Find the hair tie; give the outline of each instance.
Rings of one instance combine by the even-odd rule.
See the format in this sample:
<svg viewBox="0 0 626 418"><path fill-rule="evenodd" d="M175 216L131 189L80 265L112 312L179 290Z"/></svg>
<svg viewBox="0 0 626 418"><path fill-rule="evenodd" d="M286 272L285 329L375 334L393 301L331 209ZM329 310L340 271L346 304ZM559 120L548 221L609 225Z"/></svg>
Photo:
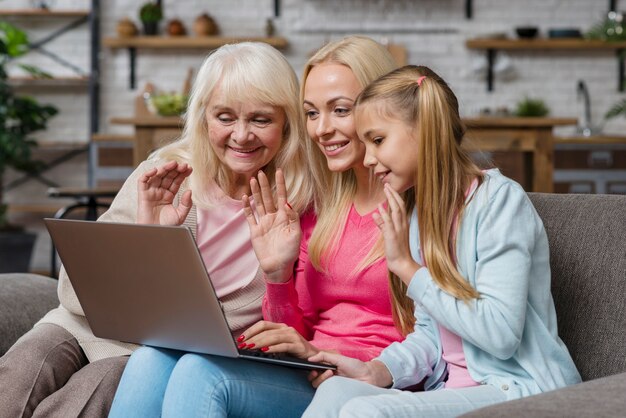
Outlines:
<svg viewBox="0 0 626 418"><path fill-rule="evenodd" d="M424 76L420 76L417 80L417 85L421 87L422 81L426 78L425 74Z"/></svg>

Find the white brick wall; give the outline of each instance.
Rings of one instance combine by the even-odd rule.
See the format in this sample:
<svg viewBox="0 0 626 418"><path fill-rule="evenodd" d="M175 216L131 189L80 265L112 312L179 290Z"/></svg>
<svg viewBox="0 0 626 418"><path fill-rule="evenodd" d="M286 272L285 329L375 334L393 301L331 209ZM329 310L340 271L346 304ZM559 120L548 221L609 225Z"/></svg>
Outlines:
<svg viewBox="0 0 626 418"><path fill-rule="evenodd" d="M535 25L545 34L548 28L571 27L587 30L607 13L608 2L604 0L528 0L524 1L474 0L473 19L465 19L465 0L281 0L281 16L274 20L278 35L286 37L291 45L284 53L299 74L309 54L325 42L352 33L368 34L376 40L403 44L408 50L409 63L430 65L448 81L459 97L463 116L473 116L483 107L514 107L515 103L526 95L544 99L555 116L582 116L582 102L577 100L576 85L578 79L585 79L590 90L594 122L599 123L612 104L626 95L617 91L617 62L613 51L513 51L506 54L516 75L510 80L495 79L495 92L487 92L485 80L475 75L471 68L484 59L483 51L469 51L465 46L466 39L494 32L503 32L513 37L515 26ZM273 0L163 0L166 19L182 19L189 32L196 16L207 11L216 19L223 35L263 35L266 18L273 16ZM101 131L127 133L127 128L108 124L112 116L132 116L134 98L137 92L128 89L128 51L103 49L101 55ZM198 68L206 51L191 50L177 51L139 50L137 54L137 86L142 87L148 80L163 90L180 89L188 67ZM41 100L55 103L62 111L50 125L50 129L40 135L42 140L65 141L87 140L87 95L75 89L67 92L46 92L37 95ZM48 47L83 68L88 68L88 28L84 26L62 36ZM137 11L143 2L135 0L101 0L101 31L103 36L114 36L117 21L126 16L137 22ZM34 41L63 23L63 19L11 19L27 29ZM86 177L84 162L79 161L74 170L61 170L67 177L60 179L65 184L84 184ZM39 54L33 54L26 59L59 75L70 73ZM55 8L86 8L91 3L87 0L56 0ZM620 134L626 130L626 119L618 119L606 124L605 132ZM0 8L24 8L30 3L26 0L3 0ZM30 187L27 199L45 199L45 187L37 193ZM26 199L19 188L8 197L18 202Z"/></svg>
<svg viewBox="0 0 626 418"><path fill-rule="evenodd" d="M444 76L455 90L461 101L463 115L470 116L485 107L512 106L525 95L541 97L546 101L555 116L578 116L582 114L582 104L576 98L576 81L583 78L591 89L593 120L600 123L603 115L614 102L625 95L616 91L617 77L616 59L612 51L524 51L501 53L509 58L516 75L512 80L495 79L495 92L487 93L483 79L472 71L472 67L484 59L484 52L465 49L465 39L495 32L503 32L514 36L514 27L531 24L539 27L544 34L552 27L577 27L585 31L604 16L609 2L581 0L528 0L524 2L474 0L473 20L465 19L465 0L281 0L281 16L274 21L278 34L287 38L291 44L285 55L299 73L309 53L326 41L352 33L368 34L377 40L399 43L407 48L410 62L429 65ZM216 19L224 35L262 35L266 18L273 15L273 0L208 1L190 0L164 0L166 19L177 18L182 20L190 31L195 16L206 11ZM124 50L111 50L104 48L101 54L102 62L101 131L127 132L126 128L109 125L108 121L112 116L129 115L133 112L132 100L136 92L128 89L128 53ZM197 68L206 52L197 50L173 51L138 50L137 85L141 88L148 80L164 90L180 89L187 67ZM87 134L86 100L80 100L76 94L45 94L40 98L54 103L62 110L49 131L40 135L43 140L65 141L86 140ZM88 27L82 27L62 36L48 47L82 68L88 69ZM113 36L118 19L128 17L137 22L137 10L142 2L127 0L102 0L101 29L103 36ZM38 39L62 23L61 19L19 19L15 21L28 30L32 40ZM40 54L32 54L23 61L41 65L52 73L67 75L71 73ZM83 8L89 6L89 0L56 0L55 8ZM623 120L615 120L605 125L608 132L621 133L626 126ZM23 0L3 0L2 8L25 7L30 2ZM429 30L447 30L452 33L428 33Z"/></svg>

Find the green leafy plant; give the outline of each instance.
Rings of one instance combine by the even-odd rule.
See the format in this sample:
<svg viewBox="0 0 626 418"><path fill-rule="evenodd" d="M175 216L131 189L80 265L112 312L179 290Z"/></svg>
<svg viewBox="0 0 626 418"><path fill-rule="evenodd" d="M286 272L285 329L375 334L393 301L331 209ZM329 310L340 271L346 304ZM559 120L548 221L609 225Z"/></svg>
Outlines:
<svg viewBox="0 0 626 418"><path fill-rule="evenodd" d="M600 40L610 42L618 42L626 40L626 27L624 26L623 15L614 12L603 20L597 23L593 26L585 33L584 38L591 40Z"/></svg>
<svg viewBox="0 0 626 418"><path fill-rule="evenodd" d="M523 100L519 101L516 105L515 115L519 117L541 117L545 116L549 114L549 109L543 100L526 97Z"/></svg>
<svg viewBox="0 0 626 418"><path fill-rule="evenodd" d="M156 23L162 20L163 16L161 6L154 2L149 2L142 5L139 12L139 16L140 20L144 23Z"/></svg>
<svg viewBox="0 0 626 418"><path fill-rule="evenodd" d="M626 116L626 99L621 99L621 100L613 104L611 108L606 112L604 116L606 120L614 118L620 115ZM619 59L623 62L626 58L626 51L620 49L619 54ZM625 81L622 87L626 88L626 83Z"/></svg>
<svg viewBox="0 0 626 418"><path fill-rule="evenodd" d="M626 99L624 99L614 104L605 115L605 119L610 119L618 116L624 114L626 117Z"/></svg>
<svg viewBox="0 0 626 418"><path fill-rule="evenodd" d="M9 83L7 66L14 59L26 53L30 47L26 33L6 22L0 22L0 229L8 229L7 206L4 202L4 175L7 168L12 168L18 171L27 172L36 172L42 168L42 163L32 158L32 148L38 144L30 135L35 132L46 129L48 120L59 112L52 105L41 105L34 99L30 97L17 95L13 88ZM49 77L49 75L31 66L17 64L25 71L35 77Z"/></svg>

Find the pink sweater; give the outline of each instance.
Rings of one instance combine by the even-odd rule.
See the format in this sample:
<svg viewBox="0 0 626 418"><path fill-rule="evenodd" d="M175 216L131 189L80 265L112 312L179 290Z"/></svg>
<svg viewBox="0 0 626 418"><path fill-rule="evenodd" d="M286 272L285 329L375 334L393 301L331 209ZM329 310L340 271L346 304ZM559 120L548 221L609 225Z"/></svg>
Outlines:
<svg viewBox="0 0 626 418"><path fill-rule="evenodd" d="M249 285L255 277L259 268L259 262L254 252L250 238L250 230L247 223L241 200L234 199L225 194L214 182L209 182L209 189L213 206L209 209L197 208L197 232L196 241L218 297L220 298L233 293Z"/></svg>
<svg viewBox="0 0 626 418"><path fill-rule="evenodd" d="M315 346L320 349L337 350L345 355L367 361L377 356L381 350L393 342L403 338L393 325L387 268L384 259L379 260L356 275L352 273L376 241L379 231L370 213L362 217L352 206L337 248L338 256L328 262L328 274L321 273L314 268L308 257L308 243L316 220L313 214L305 214L301 221L303 235L298 262L295 269L295 276L284 284L267 283L267 291L263 305L264 319L276 322L281 322L293 327Z"/></svg>

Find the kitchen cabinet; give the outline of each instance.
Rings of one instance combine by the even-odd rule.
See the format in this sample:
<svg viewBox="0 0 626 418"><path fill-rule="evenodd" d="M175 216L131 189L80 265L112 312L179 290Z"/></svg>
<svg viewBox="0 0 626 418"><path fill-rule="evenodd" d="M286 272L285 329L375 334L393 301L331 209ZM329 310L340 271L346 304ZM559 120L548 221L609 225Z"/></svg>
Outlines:
<svg viewBox="0 0 626 418"><path fill-rule="evenodd" d="M572 193L626 194L626 136L616 136L599 135L588 137L555 137L555 168L554 172L555 192Z"/></svg>
<svg viewBox="0 0 626 418"><path fill-rule="evenodd" d="M576 125L577 118L513 117L482 117L464 119L467 129L463 144L469 151L494 152L522 152L525 160L525 176L529 191L546 193L553 192L553 171L554 139L552 131L555 126Z"/></svg>

